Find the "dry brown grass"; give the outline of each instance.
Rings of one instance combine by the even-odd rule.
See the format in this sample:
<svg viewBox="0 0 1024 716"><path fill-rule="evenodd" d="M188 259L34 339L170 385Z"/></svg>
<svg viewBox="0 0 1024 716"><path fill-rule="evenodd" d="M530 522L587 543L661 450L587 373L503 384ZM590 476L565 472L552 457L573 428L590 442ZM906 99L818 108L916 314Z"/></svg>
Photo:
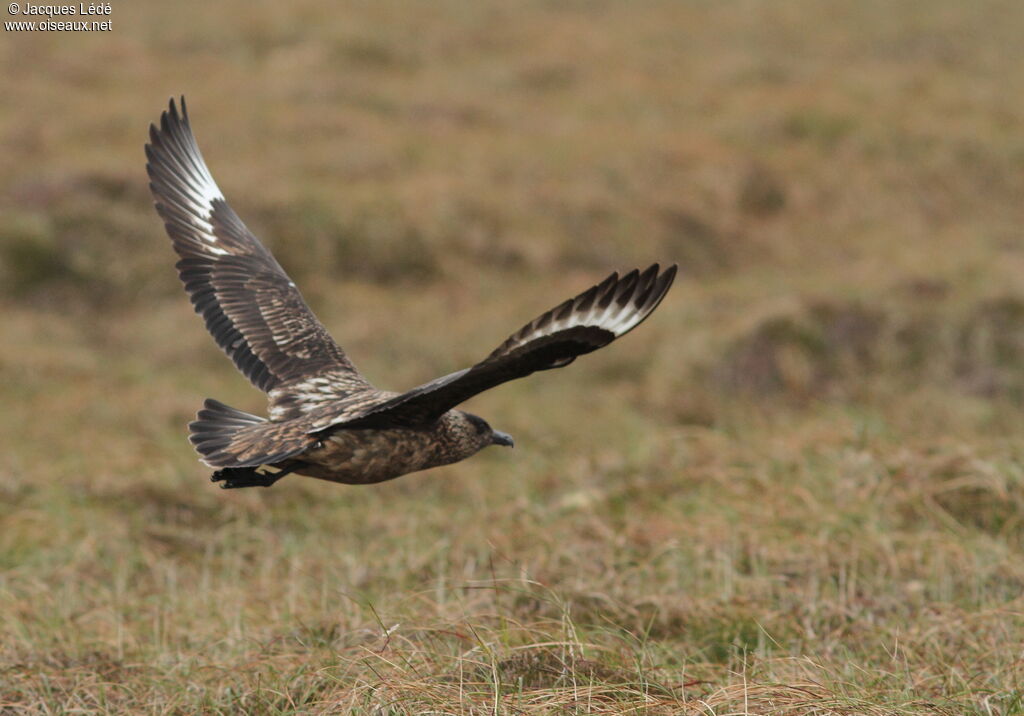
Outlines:
<svg viewBox="0 0 1024 716"><path fill-rule="evenodd" d="M1020 45L1024 15L1018 3L567 3L345 2L116 4L112 34L5 34L0 166L0 400L0 711L54 713L566 713L850 715L1024 713L1024 582L1022 466L1024 137ZM320 315L371 379L385 388L408 386L475 361L517 325L609 271L657 259L682 262L683 277L649 324L605 352L474 399L471 407L517 437L517 449L363 490L289 478L269 491L220 492L207 483L182 429L205 395L257 411L262 402L215 349L175 283L171 254L144 187L143 132L169 95L185 92L205 156L234 207L281 256Z"/></svg>

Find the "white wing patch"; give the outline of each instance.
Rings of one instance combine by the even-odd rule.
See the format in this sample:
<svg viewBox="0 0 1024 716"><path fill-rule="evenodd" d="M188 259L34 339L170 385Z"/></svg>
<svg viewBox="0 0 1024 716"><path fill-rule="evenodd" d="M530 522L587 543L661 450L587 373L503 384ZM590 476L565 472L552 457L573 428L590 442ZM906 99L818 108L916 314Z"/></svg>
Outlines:
<svg viewBox="0 0 1024 716"><path fill-rule="evenodd" d="M210 220L215 210L214 201L225 202L224 196L214 180L191 133L166 132L165 141L170 145L169 150L161 154L160 161L165 171L178 181L165 182L161 188L164 201L178 209L187 219L189 224L196 229L197 237L202 240L205 251L218 256L231 254L219 245ZM182 118L187 127L187 113L182 101ZM171 111L177 114L172 105Z"/></svg>
<svg viewBox="0 0 1024 716"><path fill-rule="evenodd" d="M205 249L217 255L226 255L231 253L215 245L218 241L210 221L214 210L213 202L216 200L225 201L222 193L204 162L196 147L188 147L187 165L183 165L178 156L173 154L167 155L166 161L179 171L185 180L181 185L184 190L188 191L188 195L180 195L182 205L189 208L193 224L200 232L200 236L208 244Z"/></svg>

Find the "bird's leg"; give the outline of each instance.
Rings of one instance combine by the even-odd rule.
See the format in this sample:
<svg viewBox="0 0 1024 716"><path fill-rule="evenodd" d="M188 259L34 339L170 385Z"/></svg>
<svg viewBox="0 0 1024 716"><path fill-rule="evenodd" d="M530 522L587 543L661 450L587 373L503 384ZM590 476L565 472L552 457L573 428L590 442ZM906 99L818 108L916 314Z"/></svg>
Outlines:
<svg viewBox="0 0 1024 716"><path fill-rule="evenodd" d="M232 489L248 487L270 487L283 477L294 471L299 466L297 464L290 467L271 472L267 471L261 472L255 467L233 468L224 468L213 473L211 477L211 482L222 482L221 489Z"/></svg>

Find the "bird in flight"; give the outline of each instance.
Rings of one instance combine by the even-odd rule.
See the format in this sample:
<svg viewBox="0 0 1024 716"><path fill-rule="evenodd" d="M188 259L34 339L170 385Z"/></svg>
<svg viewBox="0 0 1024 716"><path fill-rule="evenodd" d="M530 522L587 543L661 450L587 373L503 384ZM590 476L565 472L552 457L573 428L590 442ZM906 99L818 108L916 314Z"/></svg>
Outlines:
<svg viewBox="0 0 1024 716"><path fill-rule="evenodd" d="M151 124L146 152L151 192L179 259L176 268L196 311L217 343L254 385L268 394L270 419L252 415L208 398L189 428L192 444L223 488L267 487L291 473L349 484L370 484L462 460L491 445L513 446L512 436L492 428L483 418L454 408L474 395L503 383L538 371L566 366L581 355L597 350L636 327L659 305L675 279L676 265L661 271L658 265L611 276L531 321L476 364L401 393L379 390L365 379L311 311L285 271L228 205L205 163L193 136L183 96L178 109L172 98L157 127Z"/></svg>

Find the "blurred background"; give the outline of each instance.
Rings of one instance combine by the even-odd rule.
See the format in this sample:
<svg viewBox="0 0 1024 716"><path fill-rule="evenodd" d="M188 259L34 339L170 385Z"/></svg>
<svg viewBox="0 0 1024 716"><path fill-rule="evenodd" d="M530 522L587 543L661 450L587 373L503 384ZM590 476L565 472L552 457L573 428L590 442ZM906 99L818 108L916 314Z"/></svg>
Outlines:
<svg viewBox="0 0 1024 716"><path fill-rule="evenodd" d="M0 707L97 712L616 713L1020 713L1022 624L1024 272L1024 6L1013 2L549 2L112 2L110 33L5 32L0 49L0 326ZM188 445L185 426L207 395L259 414L265 402L215 347L178 284L171 248L149 197L142 144L171 95L185 94L200 149L230 204L287 268L320 318L375 385L397 391L476 362L524 322L616 270L677 261L682 271L666 301L642 328L599 354L476 397L468 407L517 437L517 449L365 489L290 478L269 490L217 491Z"/></svg>

